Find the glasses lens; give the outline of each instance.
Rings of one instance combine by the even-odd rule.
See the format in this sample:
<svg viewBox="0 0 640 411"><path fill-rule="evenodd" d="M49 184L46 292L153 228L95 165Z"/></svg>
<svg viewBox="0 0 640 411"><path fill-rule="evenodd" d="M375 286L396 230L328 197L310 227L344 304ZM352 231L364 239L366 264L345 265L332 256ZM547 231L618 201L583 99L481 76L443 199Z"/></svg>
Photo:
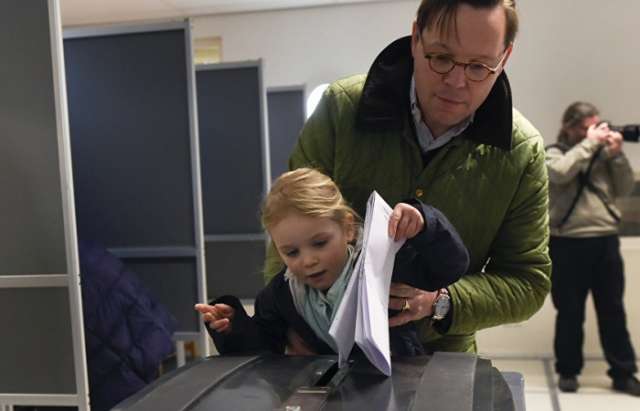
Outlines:
<svg viewBox="0 0 640 411"><path fill-rule="evenodd" d="M473 64L473 63L466 66L465 72L467 76L470 80L477 81L481 81L487 78L491 72L484 66L480 64Z"/></svg>
<svg viewBox="0 0 640 411"><path fill-rule="evenodd" d="M429 62L431 67L434 71L438 73L443 74L447 73L452 70L455 64L453 60L449 57L445 55L436 55L430 55Z"/></svg>

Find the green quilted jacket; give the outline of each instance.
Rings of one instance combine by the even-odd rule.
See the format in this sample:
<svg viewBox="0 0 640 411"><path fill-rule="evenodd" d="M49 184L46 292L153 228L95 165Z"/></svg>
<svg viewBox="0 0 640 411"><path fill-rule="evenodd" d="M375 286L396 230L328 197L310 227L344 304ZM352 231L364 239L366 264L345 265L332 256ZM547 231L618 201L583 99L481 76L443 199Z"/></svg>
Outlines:
<svg viewBox="0 0 640 411"><path fill-rule="evenodd" d="M415 197L440 209L457 229L469 251L471 262L468 273L449 288L453 309L451 325L443 336L424 320L418 323L422 340L430 350L475 352L475 331L488 327L526 320L540 308L549 290L551 265L548 253L548 190L543 141L538 131L512 107L510 90L506 75L502 74L487 99L475 114L474 121L464 133L443 147L430 160L423 159L417 142L409 109L409 88L413 68L408 37L390 44L377 58L367 76L359 75L335 82L327 90L311 118L307 121L290 159L290 168L313 166L335 179L345 197L361 215L365 215L366 201L372 190L376 190L391 205L408 198ZM280 267L272 252L266 267L267 276L274 274Z"/></svg>

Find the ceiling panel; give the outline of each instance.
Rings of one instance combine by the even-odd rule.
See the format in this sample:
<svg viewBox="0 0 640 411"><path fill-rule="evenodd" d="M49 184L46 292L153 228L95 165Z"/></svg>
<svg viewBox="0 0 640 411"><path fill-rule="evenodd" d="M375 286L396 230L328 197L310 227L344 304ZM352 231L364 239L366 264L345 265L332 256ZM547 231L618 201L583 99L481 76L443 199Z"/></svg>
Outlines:
<svg viewBox="0 0 640 411"><path fill-rule="evenodd" d="M394 1L395 0L107 0L60 0L63 26L71 26L114 23L145 20L152 20L178 18L215 14L244 12L333 5L339 4Z"/></svg>

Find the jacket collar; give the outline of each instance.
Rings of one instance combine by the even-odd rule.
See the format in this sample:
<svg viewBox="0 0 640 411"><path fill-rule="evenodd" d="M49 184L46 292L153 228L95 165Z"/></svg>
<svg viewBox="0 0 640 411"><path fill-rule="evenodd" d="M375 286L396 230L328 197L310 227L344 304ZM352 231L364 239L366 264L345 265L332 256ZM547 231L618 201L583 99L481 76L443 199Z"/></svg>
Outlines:
<svg viewBox="0 0 640 411"><path fill-rule="evenodd" d="M359 104L356 116L356 127L365 131L382 130L402 130L410 111L409 102L410 81L413 73L413 59L411 53L411 36L406 36L395 41L388 46L379 54L370 68ZM512 103L511 90L506 74L502 71L485 101L476 111L473 122L463 134L468 138L479 143L495 146L510 151L512 144Z"/></svg>

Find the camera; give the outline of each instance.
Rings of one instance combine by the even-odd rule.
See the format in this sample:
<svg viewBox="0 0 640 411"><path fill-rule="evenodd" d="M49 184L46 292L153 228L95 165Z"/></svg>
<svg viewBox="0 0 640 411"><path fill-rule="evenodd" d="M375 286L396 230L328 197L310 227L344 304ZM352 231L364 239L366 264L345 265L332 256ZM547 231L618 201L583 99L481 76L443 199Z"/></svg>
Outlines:
<svg viewBox="0 0 640 411"><path fill-rule="evenodd" d="M609 128L610 130L618 132L622 134L624 141L637 143L640 139L640 124L633 124L621 126L616 126L609 124Z"/></svg>

